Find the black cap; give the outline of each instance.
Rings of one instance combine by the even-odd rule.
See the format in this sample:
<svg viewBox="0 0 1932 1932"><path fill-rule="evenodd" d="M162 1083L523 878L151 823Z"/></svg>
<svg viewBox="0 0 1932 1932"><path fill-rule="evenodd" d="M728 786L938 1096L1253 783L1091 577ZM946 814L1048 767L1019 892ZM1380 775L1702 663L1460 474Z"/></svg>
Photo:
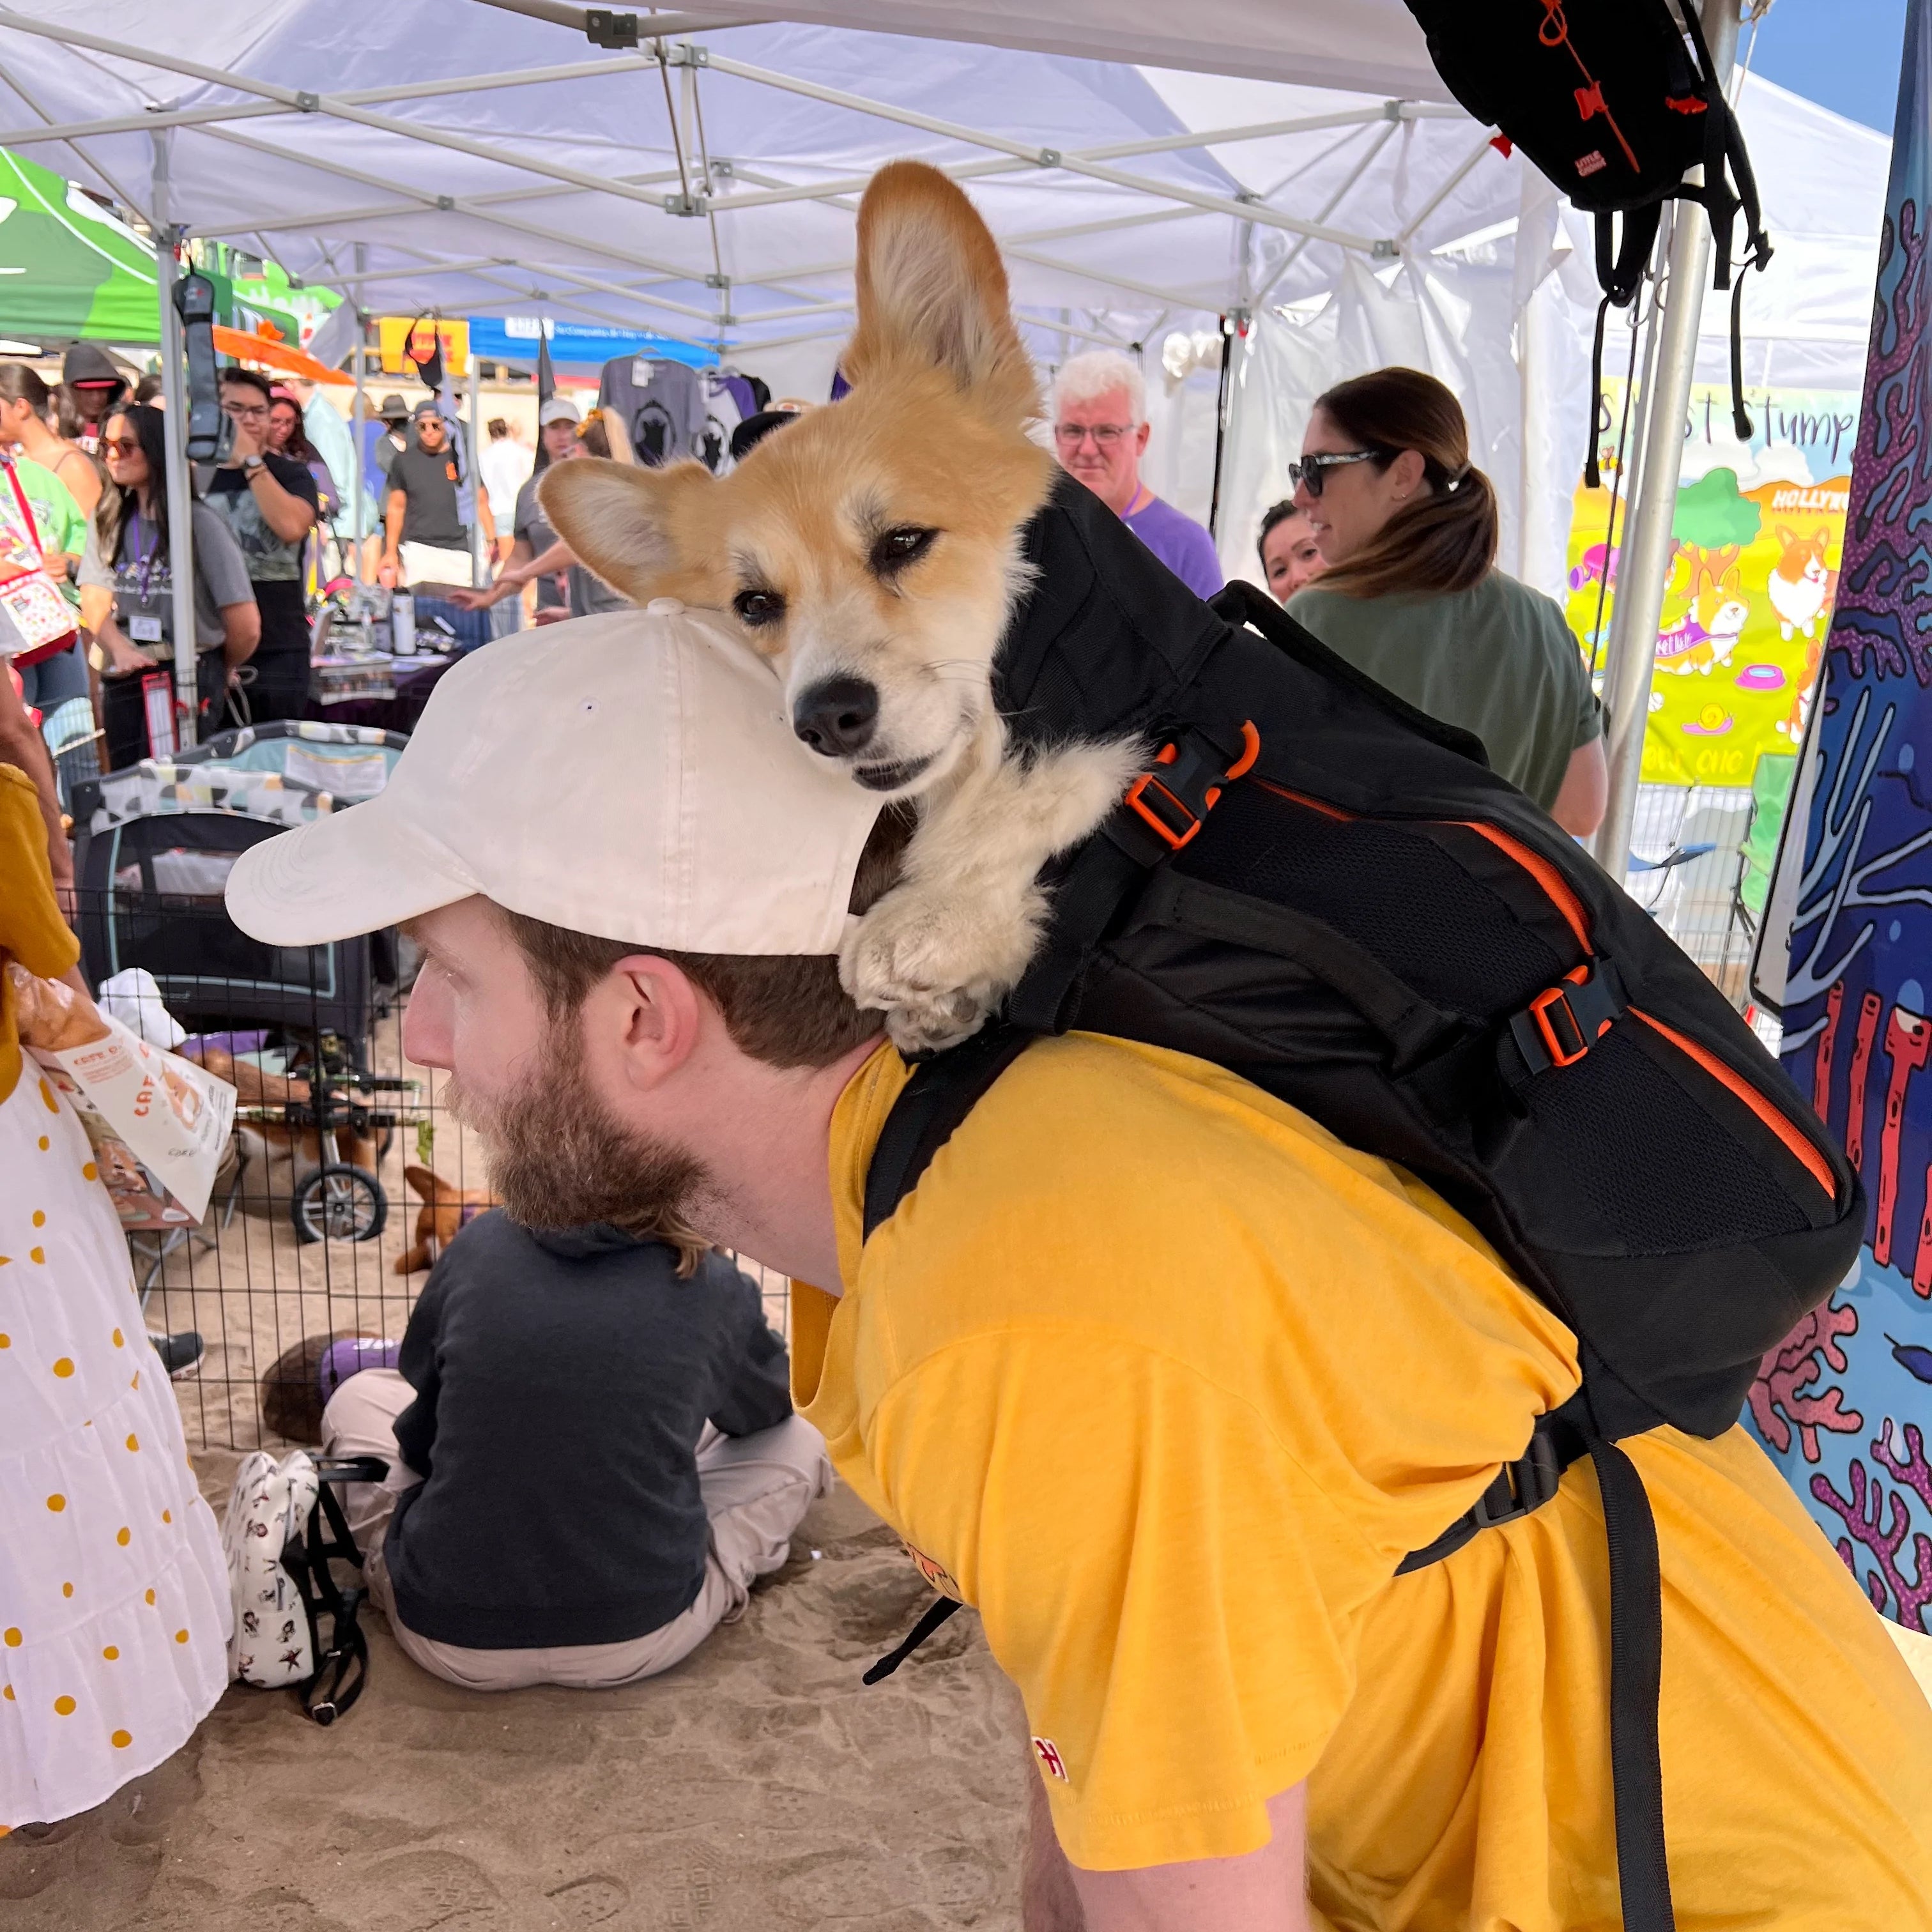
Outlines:
<svg viewBox="0 0 1932 1932"><path fill-rule="evenodd" d="M66 351L62 365L62 382L68 386L126 386L126 376L108 355L96 344L82 341L74 344Z"/></svg>
<svg viewBox="0 0 1932 1932"><path fill-rule="evenodd" d="M730 448L734 462L742 460L766 435L782 425L795 419L801 412L796 410L776 408L759 412L744 418L732 431Z"/></svg>
<svg viewBox="0 0 1932 1932"><path fill-rule="evenodd" d="M413 419L419 422L428 418L441 418L443 413L437 401L434 398L428 398L418 404L412 413Z"/></svg>

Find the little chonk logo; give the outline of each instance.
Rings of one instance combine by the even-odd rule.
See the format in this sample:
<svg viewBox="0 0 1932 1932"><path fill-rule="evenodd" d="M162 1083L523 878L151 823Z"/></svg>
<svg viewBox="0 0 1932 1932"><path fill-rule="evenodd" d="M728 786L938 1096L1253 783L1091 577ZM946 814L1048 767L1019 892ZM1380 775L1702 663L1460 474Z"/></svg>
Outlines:
<svg viewBox="0 0 1932 1932"><path fill-rule="evenodd" d="M961 1587L942 1564L908 1542L904 1545L910 1558L928 1585L939 1593L962 1602L964 1600Z"/></svg>
<svg viewBox="0 0 1932 1932"><path fill-rule="evenodd" d="M1600 151L1593 150L1579 158L1576 164L1576 171L1580 176L1588 177L1605 169L1608 163Z"/></svg>
<svg viewBox="0 0 1932 1932"><path fill-rule="evenodd" d="M1046 1774L1060 1781L1068 1781L1068 1774L1058 1747L1051 1738L1034 1736L1030 1741L1033 1751Z"/></svg>

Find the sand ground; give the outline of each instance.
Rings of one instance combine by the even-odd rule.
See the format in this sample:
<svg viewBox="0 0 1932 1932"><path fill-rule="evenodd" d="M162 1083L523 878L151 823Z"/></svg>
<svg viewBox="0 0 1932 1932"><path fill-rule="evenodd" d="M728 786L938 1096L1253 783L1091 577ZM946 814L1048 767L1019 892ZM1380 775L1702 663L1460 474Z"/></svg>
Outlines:
<svg viewBox="0 0 1932 1932"><path fill-rule="evenodd" d="M745 1617L660 1678L608 1693L534 1689L491 1696L444 1685L404 1658L370 1611L370 1682L356 1708L326 1731L299 1716L291 1694L231 1688L182 1753L84 1816L0 1841L0 1922L11 1932L530 1932L598 1925L626 1932L778 1932L825 1926L898 1932L952 1928L1015 1928L1028 1768L1021 1712L970 1617L957 1619L886 1684L866 1689L860 1672L904 1633L929 1596L894 1537L842 1490L813 1508L784 1570L759 1586ZM211 1501L224 1501L233 1456L196 1455Z"/></svg>
<svg viewBox="0 0 1932 1932"><path fill-rule="evenodd" d="M1018 1868L1030 1772L1021 1710L969 1616L955 1621L886 1684L866 1689L860 1673L909 1630L931 1595L892 1534L842 1489L812 1508L783 1570L759 1586L745 1616L663 1677L620 1691L528 1690L491 1696L442 1684L404 1658L369 1609L370 1684L355 1708L328 1730L303 1720L290 1694L232 1687L181 1753L87 1815L0 1840L0 1926L14 1932L525 1932L596 1925L626 1932L775 1932L832 1925L888 1932L1018 1926ZM418 1125L434 1129L428 1164L458 1186L482 1185L476 1144L441 1108L426 1070L404 1065L394 1013L377 1025L370 1064L422 1082L376 1167L391 1202L387 1227L370 1242L298 1243L286 1209L294 1172L286 1158L248 1166L232 1217L166 1256L146 1310L150 1330L199 1330L208 1346L199 1374L174 1386L204 1493L220 1514L242 1450L284 1446L262 1424L257 1378L304 1336L346 1330L399 1337L428 1274L396 1274L392 1264L414 1238L417 1206L401 1169L422 1156ZM760 1275L769 1318L784 1332L782 1282Z"/></svg>

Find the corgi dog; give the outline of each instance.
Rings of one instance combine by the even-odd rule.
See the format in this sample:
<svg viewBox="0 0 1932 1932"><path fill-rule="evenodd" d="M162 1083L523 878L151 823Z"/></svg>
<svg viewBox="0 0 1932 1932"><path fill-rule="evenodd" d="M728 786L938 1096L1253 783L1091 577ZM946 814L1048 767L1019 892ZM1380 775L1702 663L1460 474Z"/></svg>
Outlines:
<svg viewBox="0 0 1932 1932"><path fill-rule="evenodd" d="M404 1178L423 1203L416 1216L414 1244L397 1257L392 1265L394 1273L406 1276L432 1267L442 1251L464 1225L496 1203L488 1190L465 1190L456 1187L426 1168L411 1163L404 1168Z"/></svg>
<svg viewBox="0 0 1932 1932"><path fill-rule="evenodd" d="M1657 668L1685 676L1696 671L1708 676L1717 665L1728 666L1738 638L1749 616L1750 606L1740 590L1736 546L1694 556L1690 606L1676 623L1659 634L1656 649Z"/></svg>
<svg viewBox="0 0 1932 1932"><path fill-rule="evenodd" d="M993 699L992 671L1007 618L1027 584L1020 534L1053 486L1054 460L1029 432L1042 410L1036 376L1015 326L998 246L963 191L933 168L902 161L874 176L858 211L855 330L841 361L852 393L770 434L724 478L692 460L649 470L585 458L550 468L539 488L546 517L584 562L640 604L662 596L724 614L775 667L793 730L806 749L886 801L910 801L919 818L896 884L854 926L841 956L842 980L859 1005L883 1010L893 1042L908 1053L941 1048L971 1034L1022 976L1043 930L1048 905L1035 878L1047 860L1085 838L1119 800L1144 756L1134 741L1072 742L1022 753L1012 746Z"/></svg>
<svg viewBox="0 0 1932 1932"><path fill-rule="evenodd" d="M1768 598L1779 620L1781 638L1789 641L1797 631L1810 639L1830 602L1837 574L1827 570L1824 562L1828 539L1822 531L1809 538L1801 538L1781 524L1775 529L1782 554L1768 575L1767 586Z"/></svg>

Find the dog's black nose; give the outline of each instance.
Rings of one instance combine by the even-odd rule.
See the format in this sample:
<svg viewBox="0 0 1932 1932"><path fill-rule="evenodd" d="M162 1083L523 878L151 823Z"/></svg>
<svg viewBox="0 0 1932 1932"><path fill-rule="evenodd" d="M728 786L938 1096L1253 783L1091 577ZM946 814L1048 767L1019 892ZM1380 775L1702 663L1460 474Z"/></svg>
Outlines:
<svg viewBox="0 0 1932 1932"><path fill-rule="evenodd" d="M794 707L794 734L817 752L828 757L848 756L863 748L874 734L879 706L878 688L868 681L853 676L838 676L820 680L800 694Z"/></svg>

